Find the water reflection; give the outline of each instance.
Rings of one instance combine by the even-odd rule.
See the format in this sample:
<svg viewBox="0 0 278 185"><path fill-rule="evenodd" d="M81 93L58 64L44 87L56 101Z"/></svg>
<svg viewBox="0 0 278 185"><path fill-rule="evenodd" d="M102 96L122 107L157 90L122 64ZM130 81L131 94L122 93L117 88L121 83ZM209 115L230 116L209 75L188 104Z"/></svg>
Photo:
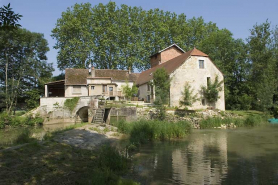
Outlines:
<svg viewBox="0 0 278 185"><path fill-rule="evenodd" d="M167 142L155 143L143 146L138 154L134 156L135 163L133 171L141 180L142 184L278 184L278 158L277 154L278 145L277 141L278 133L278 126L270 127L250 129L224 130L198 130L193 132L186 140L173 142Z"/></svg>

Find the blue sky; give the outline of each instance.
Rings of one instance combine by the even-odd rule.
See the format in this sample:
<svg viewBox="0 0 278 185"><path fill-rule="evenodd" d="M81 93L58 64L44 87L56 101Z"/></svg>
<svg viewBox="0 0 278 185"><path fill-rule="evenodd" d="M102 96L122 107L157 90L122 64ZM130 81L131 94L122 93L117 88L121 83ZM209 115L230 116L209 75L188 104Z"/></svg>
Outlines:
<svg viewBox="0 0 278 185"><path fill-rule="evenodd" d="M249 35L249 30L257 23L263 23L268 19L271 23L273 27L278 24L278 13L277 9L278 5L278 0L114 0L118 6L121 4L126 4L130 6L140 6L146 10L157 8L161 9L161 10L174 12L178 14L183 13L189 18L202 16L206 22L212 21L212 22L216 23L219 28L226 28L232 32L235 38L241 38L245 40ZM76 3L83 3L90 2L93 6L99 3L107 4L109 0L91 0L86 1L80 0L0 0L0 6L7 5L9 2L15 12L24 16L20 22L21 26L33 32L43 33L45 37L48 41L50 50L47 54L49 63L53 63L55 68L57 67L56 60L57 50L53 49L55 42L55 40L51 38L51 31L55 26L57 19L61 17L61 13ZM53 75L57 75L61 73L57 68Z"/></svg>

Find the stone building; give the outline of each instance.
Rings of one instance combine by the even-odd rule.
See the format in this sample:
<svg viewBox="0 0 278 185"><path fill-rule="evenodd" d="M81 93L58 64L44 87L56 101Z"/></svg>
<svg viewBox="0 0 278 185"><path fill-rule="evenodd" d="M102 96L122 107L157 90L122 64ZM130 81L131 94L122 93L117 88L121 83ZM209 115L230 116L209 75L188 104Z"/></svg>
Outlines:
<svg viewBox="0 0 278 185"><path fill-rule="evenodd" d="M192 93L197 94L198 100L191 107L191 109L205 109L209 107L213 107L221 110L225 110L224 89L224 84L222 84L222 91L219 92L219 97L218 101L213 104L211 104L205 99L201 90L201 86L207 86L208 80L213 82L216 76L220 82L225 78L222 73L211 60L208 55L199 50L195 48L187 52L183 51L180 47L174 44L154 54L150 58L151 68L141 73L140 74L136 82L137 86L139 86L139 99L143 99L147 102L153 102L155 99L155 87L153 88L151 87L149 82L153 81L153 74L156 70L164 67L171 79L170 88L170 106L175 108L175 106L179 107L179 103L182 97L182 93L184 89L184 85L188 83L194 91Z"/></svg>
<svg viewBox="0 0 278 185"><path fill-rule="evenodd" d="M118 100L124 97L122 90L122 86L127 84L131 86L135 83L139 74L137 73L132 73L128 70L123 70L101 69L94 69L94 67L90 69L65 69L65 80L56 81L45 84L45 97L73 97L96 96L100 95L113 100Z"/></svg>

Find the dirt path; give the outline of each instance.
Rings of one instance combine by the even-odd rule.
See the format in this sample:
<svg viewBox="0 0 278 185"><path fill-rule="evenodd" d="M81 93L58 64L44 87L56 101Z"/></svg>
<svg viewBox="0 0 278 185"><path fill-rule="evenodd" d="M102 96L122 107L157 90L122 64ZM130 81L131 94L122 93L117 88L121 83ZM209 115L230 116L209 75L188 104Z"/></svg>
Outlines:
<svg viewBox="0 0 278 185"><path fill-rule="evenodd" d="M123 135L117 132L117 128L109 125L103 126L95 124L89 124L91 125L87 125L75 129L63 132L55 136L54 139L55 141L68 144L77 147L84 149L88 149L90 150L94 149L101 144L108 142L114 142L119 140L122 136Z"/></svg>

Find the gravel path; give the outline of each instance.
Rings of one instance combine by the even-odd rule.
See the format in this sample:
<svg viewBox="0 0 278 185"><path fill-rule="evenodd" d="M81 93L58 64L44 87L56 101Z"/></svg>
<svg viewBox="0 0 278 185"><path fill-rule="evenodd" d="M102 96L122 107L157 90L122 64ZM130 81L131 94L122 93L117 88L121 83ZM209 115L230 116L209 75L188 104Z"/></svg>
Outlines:
<svg viewBox="0 0 278 185"><path fill-rule="evenodd" d="M77 147L84 149L88 149L90 150L94 149L101 144L109 142L114 142L118 140L122 137L122 134L120 134L116 131L117 129L118 128L108 125L103 126L95 124L90 124L92 125L86 125L82 127L67 131L61 133L55 136L54 139L55 141L68 144Z"/></svg>

